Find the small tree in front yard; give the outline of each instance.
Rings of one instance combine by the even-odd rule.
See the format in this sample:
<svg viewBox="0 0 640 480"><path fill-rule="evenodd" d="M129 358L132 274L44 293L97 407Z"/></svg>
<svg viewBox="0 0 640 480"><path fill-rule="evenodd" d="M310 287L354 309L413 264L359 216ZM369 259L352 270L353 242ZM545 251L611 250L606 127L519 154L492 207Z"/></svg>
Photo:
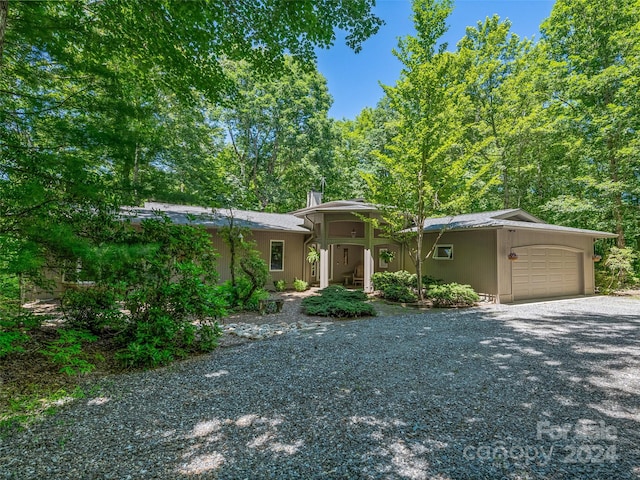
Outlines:
<svg viewBox="0 0 640 480"><path fill-rule="evenodd" d="M230 274L231 278L228 290L231 306L245 308L251 303L254 296L264 289L268 278L268 268L266 263L262 258L254 242L247 240L251 233L249 229L238 225L233 210L229 209L226 217L228 224L220 229L218 233L230 250Z"/></svg>
<svg viewBox="0 0 640 480"><path fill-rule="evenodd" d="M607 287L609 290L613 288L619 289L637 283L638 279L635 275L634 263L637 258L637 254L629 247L622 248L616 247L611 247L604 262L604 267L606 268L609 279L609 283Z"/></svg>
<svg viewBox="0 0 640 480"><path fill-rule="evenodd" d="M416 0L413 5L417 35L402 38L395 54L403 64L401 76L394 87L383 87L393 109L397 114L394 125L395 135L386 153L377 152L383 170L375 174L367 174L365 178L370 189L372 202L382 205L392 202L394 207L380 207L388 236L405 245L416 268L418 281L417 290L420 300L425 300L422 282L423 263L433 251L423 252L424 224L426 219L438 213L448 213L457 210L467 188L464 172L465 158L462 154L460 124L457 120L460 112L457 102L458 92L455 79L455 57L437 44L439 37L446 32L445 21L452 9L451 1Z"/></svg>

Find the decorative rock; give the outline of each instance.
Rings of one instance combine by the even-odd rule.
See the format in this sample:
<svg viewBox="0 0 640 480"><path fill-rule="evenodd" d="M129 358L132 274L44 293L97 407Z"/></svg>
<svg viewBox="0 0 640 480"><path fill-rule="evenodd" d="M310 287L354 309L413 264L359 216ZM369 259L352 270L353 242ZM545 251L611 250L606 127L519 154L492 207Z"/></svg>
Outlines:
<svg viewBox="0 0 640 480"><path fill-rule="evenodd" d="M260 340L274 336L281 335L294 331L304 331L315 330L321 328L325 328L333 324L330 322L313 322L309 323L302 321L289 324L282 322L275 324L268 324L258 325L246 323L237 323L222 325L223 332L228 335L233 335L244 338L256 340Z"/></svg>

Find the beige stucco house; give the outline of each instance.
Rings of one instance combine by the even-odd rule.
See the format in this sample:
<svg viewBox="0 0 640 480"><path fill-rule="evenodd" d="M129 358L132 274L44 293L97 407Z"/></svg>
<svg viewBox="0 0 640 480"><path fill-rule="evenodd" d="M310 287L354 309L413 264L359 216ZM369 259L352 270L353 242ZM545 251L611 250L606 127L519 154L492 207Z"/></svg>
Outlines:
<svg viewBox="0 0 640 480"><path fill-rule="evenodd" d="M447 282L470 284L477 292L498 303L566 296L588 295L595 293L594 270L594 241L603 238L614 238L614 234L548 224L520 209L496 211L428 219L424 225L424 251L429 251L435 245L432 256L425 261L423 273ZM322 202L320 193L310 192L305 208L286 214L224 209L214 210L191 206L148 203L144 206L125 209L124 214L134 223L157 216L159 211L178 224L195 223L203 226L211 233L214 245L219 252L218 271L222 281L228 280L230 273L230 253L217 232L233 218L234 225L246 228L268 266L272 281L284 280L290 287L297 277L323 288L333 283L356 284L368 292L374 289L370 278L374 272L407 270L415 273L415 268L403 246L387 238L368 219L382 220L376 206L357 199L340 201ZM319 252L320 261L311 265L306 258L311 247ZM381 250L394 251L395 257L387 264L380 255ZM59 295L66 287L59 282L54 293Z"/></svg>

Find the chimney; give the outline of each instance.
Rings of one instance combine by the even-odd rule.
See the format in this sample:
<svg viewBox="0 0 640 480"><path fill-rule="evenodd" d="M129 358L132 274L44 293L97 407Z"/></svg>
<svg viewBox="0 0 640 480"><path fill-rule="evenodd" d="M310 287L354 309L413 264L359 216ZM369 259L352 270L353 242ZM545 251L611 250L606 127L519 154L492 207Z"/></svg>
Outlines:
<svg viewBox="0 0 640 480"><path fill-rule="evenodd" d="M307 208L312 207L314 207L321 204L322 202L322 193L320 192L313 191L309 191L307 195Z"/></svg>

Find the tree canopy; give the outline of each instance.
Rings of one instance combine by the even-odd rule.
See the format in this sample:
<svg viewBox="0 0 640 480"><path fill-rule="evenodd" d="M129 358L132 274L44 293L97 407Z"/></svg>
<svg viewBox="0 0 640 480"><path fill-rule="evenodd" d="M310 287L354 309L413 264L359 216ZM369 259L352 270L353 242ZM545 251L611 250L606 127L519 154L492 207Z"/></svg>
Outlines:
<svg viewBox="0 0 640 480"><path fill-rule="evenodd" d="M268 0L263 2L159 1L102 0L95 2L0 2L0 184L0 241L3 251L14 252L7 268L35 272L53 253L74 256L91 241L91 220L114 211L119 204L133 204L155 197L199 200L211 204L224 194L227 177L221 174L226 130L221 128L219 107L239 108L234 99L244 94L231 65L242 63L256 81L280 78L287 69L314 72L315 47L328 47L335 41L337 28L347 32L346 43L356 50L383 22L370 12L374 1L308 1ZM208 191L195 196L184 195L184 179L195 178L198 169L212 180ZM319 132L308 137L307 144L323 138L325 127L313 125ZM308 107L323 112L329 101L326 93L321 106ZM301 145L287 153L292 157L300 152ZM316 80L319 93L323 82Z"/></svg>

